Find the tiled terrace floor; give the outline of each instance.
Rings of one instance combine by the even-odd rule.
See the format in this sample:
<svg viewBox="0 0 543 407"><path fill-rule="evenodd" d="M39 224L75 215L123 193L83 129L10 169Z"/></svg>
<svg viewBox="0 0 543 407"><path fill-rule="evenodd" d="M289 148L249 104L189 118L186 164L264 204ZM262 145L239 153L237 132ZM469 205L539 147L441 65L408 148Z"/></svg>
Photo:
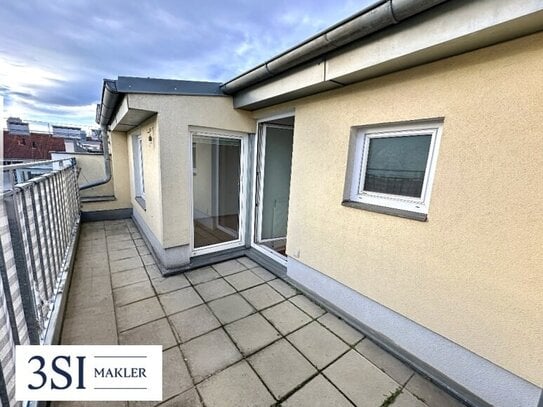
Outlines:
<svg viewBox="0 0 543 407"><path fill-rule="evenodd" d="M272 405L295 406L381 406L391 402L395 406L460 406L458 402L372 343L359 332L306 298L290 286L247 258L233 260L168 278L162 278L149 251L133 223L125 220L83 224L62 336L63 344L158 344L163 346L163 406L265 406ZM126 406L126 402L86 403L63 402L56 405L97 405ZM157 403L130 402L129 405L152 405Z"/></svg>

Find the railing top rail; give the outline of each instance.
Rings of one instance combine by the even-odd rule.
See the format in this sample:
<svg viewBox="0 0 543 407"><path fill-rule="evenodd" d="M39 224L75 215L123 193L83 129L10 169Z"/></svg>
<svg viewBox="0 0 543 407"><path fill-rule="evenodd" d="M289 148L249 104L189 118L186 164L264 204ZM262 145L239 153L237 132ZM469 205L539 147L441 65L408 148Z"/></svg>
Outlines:
<svg viewBox="0 0 543 407"><path fill-rule="evenodd" d="M69 157L69 158L60 159L56 160L48 160L32 162L23 163L7 165L1 165L2 170L5 171L23 168L30 168L28 167L47 165L56 163L68 161L73 162L73 158Z"/></svg>

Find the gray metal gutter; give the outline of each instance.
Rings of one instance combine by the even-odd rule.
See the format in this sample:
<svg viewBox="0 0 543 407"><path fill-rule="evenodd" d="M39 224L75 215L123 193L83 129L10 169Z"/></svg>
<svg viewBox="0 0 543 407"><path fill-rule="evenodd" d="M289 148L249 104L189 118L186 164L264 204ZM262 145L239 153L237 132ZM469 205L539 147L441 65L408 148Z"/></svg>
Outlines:
<svg viewBox="0 0 543 407"><path fill-rule="evenodd" d="M329 28L313 37L254 68L225 83L221 87L223 92L230 95L255 84L275 76L289 69L376 32L392 25L397 24L406 19L448 0L382 0Z"/></svg>

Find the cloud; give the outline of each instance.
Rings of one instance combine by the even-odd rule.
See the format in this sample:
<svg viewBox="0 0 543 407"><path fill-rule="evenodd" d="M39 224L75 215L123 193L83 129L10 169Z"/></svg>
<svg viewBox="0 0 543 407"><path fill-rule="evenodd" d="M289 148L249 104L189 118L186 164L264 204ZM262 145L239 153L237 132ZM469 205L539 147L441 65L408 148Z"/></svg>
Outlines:
<svg viewBox="0 0 543 407"><path fill-rule="evenodd" d="M184 2L173 0L118 0L108 1L76 0L9 0L3 4L0 19L0 95L4 96L6 116L17 115L29 120L47 120L88 125L94 120L94 105L100 101L102 78L115 78L120 75L220 81L225 81L268 59L367 5L371 1L356 2L349 0L311 0L263 2L244 0Z"/></svg>

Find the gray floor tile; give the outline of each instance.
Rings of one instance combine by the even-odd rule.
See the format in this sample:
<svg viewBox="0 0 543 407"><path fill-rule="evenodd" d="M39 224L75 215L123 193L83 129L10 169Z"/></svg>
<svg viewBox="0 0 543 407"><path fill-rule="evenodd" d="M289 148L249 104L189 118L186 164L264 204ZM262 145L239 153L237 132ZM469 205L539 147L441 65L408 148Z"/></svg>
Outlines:
<svg viewBox="0 0 543 407"><path fill-rule="evenodd" d="M194 386L194 385L186 365L178 346L163 352L163 399L165 399L188 390Z"/></svg>
<svg viewBox="0 0 543 407"><path fill-rule="evenodd" d="M267 284L264 284L251 288L240 293L244 298L248 301L258 310L266 308L284 301L284 297L282 296L276 291Z"/></svg>
<svg viewBox="0 0 543 407"><path fill-rule="evenodd" d="M407 391L403 391L398 395L393 404L394 407L428 407L427 405Z"/></svg>
<svg viewBox="0 0 543 407"><path fill-rule="evenodd" d="M273 398L247 363L243 361L226 369L203 382L197 386L206 406L211 407L267 407L275 403Z"/></svg>
<svg viewBox="0 0 543 407"><path fill-rule="evenodd" d="M378 369L371 363L353 350L351 350L337 361L323 371L324 375L352 401L358 406L380 406L386 398L400 386L387 375Z"/></svg>
<svg viewBox="0 0 543 407"><path fill-rule="evenodd" d="M162 345L163 349L167 349L177 344L177 342L173 334L169 323L166 318L162 318L123 332L119 333L119 341L121 345Z"/></svg>
<svg viewBox="0 0 543 407"><path fill-rule="evenodd" d="M282 334L286 335L311 321L311 318L289 302L286 301L267 309L261 312L265 318L269 320Z"/></svg>
<svg viewBox="0 0 543 407"><path fill-rule="evenodd" d="M425 379L418 374L415 374L408 382L403 392L409 392L421 400L430 407L458 407L463 406L463 404L439 388L429 381Z"/></svg>
<svg viewBox="0 0 543 407"><path fill-rule="evenodd" d="M331 313L327 313L324 315L317 319L321 323L345 341L349 344L353 345L359 341L364 338L364 335Z"/></svg>
<svg viewBox="0 0 543 407"><path fill-rule="evenodd" d="M252 268L257 267L258 265L257 263L247 257L242 257L237 259L235 259L247 268L249 269Z"/></svg>
<svg viewBox="0 0 543 407"><path fill-rule="evenodd" d="M161 404L160 403L160 407L202 407L202 404L195 388L192 388L177 396Z"/></svg>
<svg viewBox="0 0 543 407"><path fill-rule="evenodd" d="M284 402L280 405L286 407L347 407L352 405L332 384L321 375L318 375L291 396Z"/></svg>
<svg viewBox="0 0 543 407"><path fill-rule="evenodd" d="M162 304L167 315L169 315L191 308L195 306L204 303L200 297L192 287L189 287L158 296Z"/></svg>
<svg viewBox="0 0 543 407"><path fill-rule="evenodd" d="M160 277L152 279L151 282L158 294L163 294L177 290L183 288L190 286L190 284L184 275L180 274L181 275L176 275L168 277Z"/></svg>
<svg viewBox="0 0 543 407"><path fill-rule="evenodd" d="M316 322L313 322L308 325L289 335L287 338L295 347L319 369L323 368L348 350L349 348L344 342L321 325Z"/></svg>
<svg viewBox="0 0 543 407"><path fill-rule="evenodd" d="M154 297L123 306L118 307L116 313L118 330L121 332L126 330L146 323L164 317L164 313L157 299Z"/></svg>
<svg viewBox="0 0 543 407"><path fill-rule="evenodd" d="M112 261L116 261L137 257L139 257L139 253L134 247L130 248L114 251L109 254L109 260Z"/></svg>
<svg viewBox="0 0 543 407"><path fill-rule="evenodd" d="M246 270L241 272L224 277L236 290L240 291L264 283L264 281L250 271Z"/></svg>
<svg viewBox="0 0 543 407"><path fill-rule="evenodd" d="M236 260L230 260L225 262L224 262L212 265L212 266L220 275L224 276L232 274L246 269L246 267L242 264Z"/></svg>
<svg viewBox="0 0 543 407"><path fill-rule="evenodd" d="M133 240L112 240L114 241L109 241L107 244L109 254L110 253L116 250L120 250L130 248L134 248L135 246Z"/></svg>
<svg viewBox="0 0 543 407"><path fill-rule="evenodd" d="M137 251L140 256L144 256L149 255L151 254L150 250L145 245L143 246L136 246ZM154 262L153 263L154 265Z"/></svg>
<svg viewBox="0 0 543 407"><path fill-rule="evenodd" d="M156 264L154 265L149 265L145 266L145 269L148 275L151 280L158 278L164 278L161 273L157 265Z"/></svg>
<svg viewBox="0 0 543 407"><path fill-rule="evenodd" d="M293 297L288 300L290 301L313 318L317 318L327 312L322 308L303 295L298 295Z"/></svg>
<svg viewBox="0 0 543 407"><path fill-rule="evenodd" d="M242 318L254 312L254 310L249 303L238 294L234 294L229 296L218 299L208 303L209 306L215 315L220 321L221 323L226 324Z"/></svg>
<svg viewBox="0 0 543 407"><path fill-rule="evenodd" d="M221 326L220 322L218 321L205 304L190 309L170 316L170 320L182 342L185 342L196 337L213 330Z"/></svg>
<svg viewBox="0 0 543 407"><path fill-rule="evenodd" d="M138 239L134 239L135 246L138 247L146 247L146 245L145 241L141 238L136 238Z"/></svg>
<svg viewBox="0 0 543 407"><path fill-rule="evenodd" d="M274 274L267 270L262 267L258 266L259 267L252 268L251 271L262 279L262 280L267 281L273 280L277 278Z"/></svg>
<svg viewBox="0 0 543 407"><path fill-rule="evenodd" d="M226 330L243 354L246 355L253 353L281 337L280 333L259 314L257 313L244 318L225 326Z"/></svg>
<svg viewBox="0 0 543 407"><path fill-rule="evenodd" d="M142 254L141 257L141 259L144 265L151 265L156 264L154 258L151 254Z"/></svg>
<svg viewBox="0 0 543 407"><path fill-rule="evenodd" d="M140 282L144 281L148 281L148 276L143 267L138 268L119 272L111 274L111 283L113 288L117 288Z"/></svg>
<svg viewBox="0 0 543 407"><path fill-rule="evenodd" d="M279 279L275 279L275 280L270 281L267 283L271 286L286 298L289 298L297 294L297 291L291 286L283 281Z"/></svg>
<svg viewBox="0 0 543 407"><path fill-rule="evenodd" d="M291 345L284 339L275 343L255 354L248 359L251 364L273 394L276 399L280 399L298 386L317 372L315 368Z"/></svg>
<svg viewBox="0 0 543 407"><path fill-rule="evenodd" d="M406 383L409 378L413 375L414 371L390 354L368 339L367 338L356 345L356 350L395 380L402 385Z"/></svg>
<svg viewBox="0 0 543 407"><path fill-rule="evenodd" d="M141 282L118 288L113 290L113 294L114 300L116 306L120 306L128 304L137 301L155 296L155 292L152 287L150 282L147 278L147 280Z"/></svg>
<svg viewBox="0 0 543 407"><path fill-rule="evenodd" d="M205 267L187 272L185 275L192 284L195 285L203 283L220 278L220 276L213 268L209 267Z"/></svg>
<svg viewBox="0 0 543 407"><path fill-rule="evenodd" d="M120 260L110 261L111 272L114 273L134 269L143 267L143 264L139 256L126 258Z"/></svg>
<svg viewBox="0 0 543 407"><path fill-rule="evenodd" d="M212 374L234 363L242 358L241 355L227 335L221 328L203 335L181 345L181 349L186 359L195 382L200 382Z"/></svg>
<svg viewBox="0 0 543 407"><path fill-rule="evenodd" d="M224 279L217 279L195 286L196 289L205 301L209 301L235 293L235 289L228 284Z"/></svg>

